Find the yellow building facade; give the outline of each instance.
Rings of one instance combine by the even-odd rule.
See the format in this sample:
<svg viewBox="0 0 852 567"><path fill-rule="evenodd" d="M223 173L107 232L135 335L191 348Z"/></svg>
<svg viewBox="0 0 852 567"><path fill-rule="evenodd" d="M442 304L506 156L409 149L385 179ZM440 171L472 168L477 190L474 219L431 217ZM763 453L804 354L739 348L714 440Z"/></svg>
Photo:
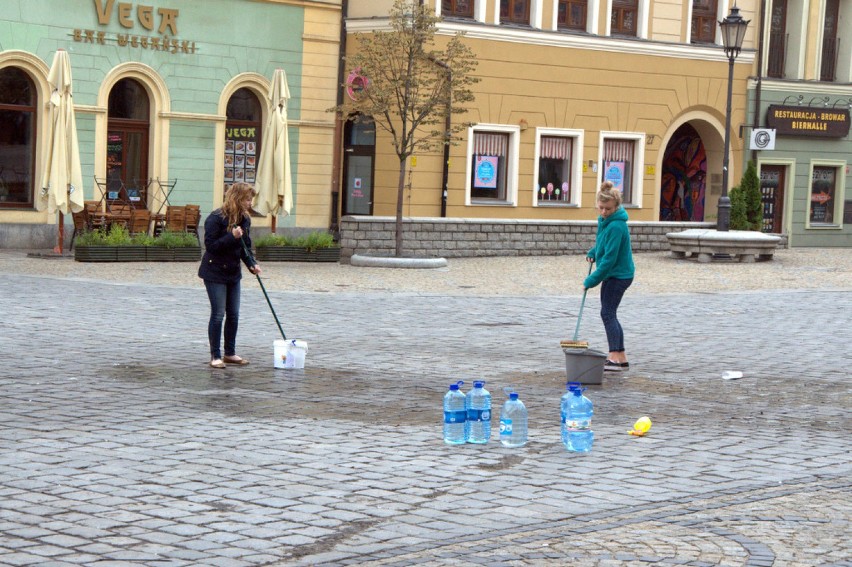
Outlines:
<svg viewBox="0 0 852 567"><path fill-rule="evenodd" d="M410 161L402 214L412 217L439 217L470 218L589 220L596 217L594 195L601 182L608 178L621 188L632 220L714 221L721 190L729 61L723 49L718 24L731 10L729 1L599 0L572 2L553 0L427 1L443 20L437 25L438 44L460 31L477 58L475 100L461 119L474 124L454 140L447 166L446 202L442 208L444 161L441 154L414 155ZM395 215L399 162L388 141L377 128L370 187L365 187L366 179L348 172L345 156L341 192L341 214ZM743 170L743 141L737 130L746 120L747 82L755 62L756 24L748 27L742 51L734 65L729 185L737 185ZM348 54L357 49L357 34L386 29L390 1L350 0L346 22ZM755 19L755 0L739 1L740 14L747 20Z"/></svg>

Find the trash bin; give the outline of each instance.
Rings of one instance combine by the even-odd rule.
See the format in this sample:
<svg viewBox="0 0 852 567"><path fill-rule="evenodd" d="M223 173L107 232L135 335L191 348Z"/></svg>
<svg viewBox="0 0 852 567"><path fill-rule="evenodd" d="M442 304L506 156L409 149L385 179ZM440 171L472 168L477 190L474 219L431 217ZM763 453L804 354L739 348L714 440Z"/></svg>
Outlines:
<svg viewBox="0 0 852 567"><path fill-rule="evenodd" d="M593 349L563 348L566 358L566 365L567 381L579 382L584 384L600 385L602 382L607 354Z"/></svg>

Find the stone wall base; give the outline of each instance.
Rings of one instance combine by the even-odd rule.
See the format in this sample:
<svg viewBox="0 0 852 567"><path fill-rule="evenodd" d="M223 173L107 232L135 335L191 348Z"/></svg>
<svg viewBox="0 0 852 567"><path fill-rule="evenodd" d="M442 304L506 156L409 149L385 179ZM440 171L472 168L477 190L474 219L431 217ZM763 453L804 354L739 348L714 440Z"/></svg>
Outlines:
<svg viewBox="0 0 852 567"><path fill-rule="evenodd" d="M404 218L403 223L403 255L417 257L439 257L452 258L463 257L585 254L594 244L597 221L561 221L539 220L433 218ZM345 263L354 254L394 255L395 218L390 217L344 216L340 222L341 261ZM666 233L697 228L714 228L716 223L656 222L629 222L633 251L670 251Z"/></svg>

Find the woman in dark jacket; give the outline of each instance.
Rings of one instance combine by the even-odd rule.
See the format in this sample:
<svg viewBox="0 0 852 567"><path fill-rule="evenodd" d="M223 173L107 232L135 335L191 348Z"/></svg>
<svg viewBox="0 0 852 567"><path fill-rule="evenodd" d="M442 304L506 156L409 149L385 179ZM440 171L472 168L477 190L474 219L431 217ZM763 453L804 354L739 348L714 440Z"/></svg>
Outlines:
<svg viewBox="0 0 852 567"><path fill-rule="evenodd" d="M243 247L251 248L249 212L255 192L251 185L242 182L233 184L227 191L222 207L211 212L205 222L205 251L198 272L199 277L203 278L211 306L211 313L208 325L208 334L211 359L210 366L214 368L225 368L226 364L246 365L248 361L236 354L235 345L238 326L240 300L241 260L252 274L261 274L259 266ZM224 320L224 357L219 349Z"/></svg>

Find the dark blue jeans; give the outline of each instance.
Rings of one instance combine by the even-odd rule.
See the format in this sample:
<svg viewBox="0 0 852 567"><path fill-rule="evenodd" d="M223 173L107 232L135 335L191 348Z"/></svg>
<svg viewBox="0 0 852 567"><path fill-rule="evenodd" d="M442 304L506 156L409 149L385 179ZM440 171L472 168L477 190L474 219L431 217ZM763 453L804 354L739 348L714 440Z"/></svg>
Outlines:
<svg viewBox="0 0 852 567"><path fill-rule="evenodd" d="M624 339L622 327L617 318L617 310L625 292L632 283L633 278L627 279L620 279L610 278L602 281L601 294L601 316L606 332L610 352L625 352Z"/></svg>
<svg viewBox="0 0 852 567"><path fill-rule="evenodd" d="M235 344L238 327L240 299L240 280L230 284L215 283L204 280L211 307L211 313L208 325L208 335L210 348L211 360L222 358L222 353L220 349L220 340L222 333L223 321L224 319L224 356L232 356L236 355Z"/></svg>

